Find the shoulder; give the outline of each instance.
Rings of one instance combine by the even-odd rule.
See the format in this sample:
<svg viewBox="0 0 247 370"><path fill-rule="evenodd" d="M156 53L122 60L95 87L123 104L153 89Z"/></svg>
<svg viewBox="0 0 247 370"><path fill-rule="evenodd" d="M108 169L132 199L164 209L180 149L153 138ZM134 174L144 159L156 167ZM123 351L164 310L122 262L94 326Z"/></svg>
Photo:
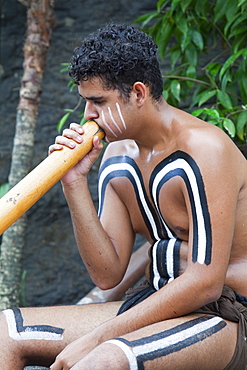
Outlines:
<svg viewBox="0 0 247 370"><path fill-rule="evenodd" d="M209 123L203 121L184 112L179 112L177 117L179 130L177 141L177 148L191 156L204 175L218 174L223 179L229 176L235 176L235 180L240 183L247 182L247 161L237 146L223 130Z"/></svg>
<svg viewBox="0 0 247 370"><path fill-rule="evenodd" d="M107 145L106 149L105 150L102 162L103 162L109 158L117 156L128 156L132 157L137 150L138 149L136 144L135 141L131 140L120 140L122 141L113 142Z"/></svg>

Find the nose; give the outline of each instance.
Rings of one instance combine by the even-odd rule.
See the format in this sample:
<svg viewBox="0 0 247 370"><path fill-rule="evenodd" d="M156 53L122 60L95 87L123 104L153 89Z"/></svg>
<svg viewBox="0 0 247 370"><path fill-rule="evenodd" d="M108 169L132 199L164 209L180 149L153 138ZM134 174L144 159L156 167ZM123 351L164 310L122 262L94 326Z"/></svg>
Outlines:
<svg viewBox="0 0 247 370"><path fill-rule="evenodd" d="M84 113L84 118L87 120L91 120L95 119L99 117L99 114L93 103L91 101L87 101L85 106Z"/></svg>

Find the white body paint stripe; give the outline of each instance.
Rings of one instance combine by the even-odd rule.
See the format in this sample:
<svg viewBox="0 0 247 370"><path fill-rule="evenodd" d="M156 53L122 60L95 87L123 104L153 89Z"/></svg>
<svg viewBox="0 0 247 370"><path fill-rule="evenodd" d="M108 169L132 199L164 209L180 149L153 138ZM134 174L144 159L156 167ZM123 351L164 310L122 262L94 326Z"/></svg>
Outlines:
<svg viewBox="0 0 247 370"><path fill-rule="evenodd" d="M160 183L166 174L173 170L180 168L184 170L188 177L190 182L193 194L196 210L197 219L198 225L198 257L197 259L198 263L203 264L205 260L206 252L206 232L204 218L196 179L195 175L190 165L182 158L178 158L178 159L166 165L156 176L153 183L153 187L152 192L156 207L158 208L157 189ZM159 210L158 210L161 218L165 226L166 225ZM167 233L169 230L167 228Z"/></svg>
<svg viewBox="0 0 247 370"><path fill-rule="evenodd" d="M32 326L28 327L28 325L23 332L18 332L17 329L15 317L14 312L10 309L8 309L3 311L4 316L5 315L8 327L10 337L15 340L62 340L64 335L45 331L34 331L32 330Z"/></svg>
<svg viewBox="0 0 247 370"><path fill-rule="evenodd" d="M206 321L198 323L191 327L180 331L167 337L149 342L139 346L134 347L130 347L124 343L120 340L116 339L107 341L106 343L111 343L117 346L122 349L126 356L129 362L130 370L138 370L137 359L138 356L145 355L177 344L201 333L205 331L218 325L223 320L219 317L212 317Z"/></svg>
<svg viewBox="0 0 247 370"><path fill-rule="evenodd" d="M152 251L153 271L154 277L152 282L155 289L158 290L159 290L159 285L158 285L160 277L160 275L158 271L157 264L157 248L159 241L157 241L153 246Z"/></svg>
<svg viewBox="0 0 247 370"><path fill-rule="evenodd" d="M174 281L174 258L173 260L174 252L174 248L176 240L176 239L172 238L174 239L169 240L167 248L166 260L167 262L167 271L170 278L168 281L169 284L173 279Z"/></svg>
<svg viewBox="0 0 247 370"><path fill-rule="evenodd" d="M139 193L141 201L143 205L143 207L151 225L155 239L160 240L158 234L156 225L152 215L148 206L145 199L141 183L138 175L135 170L130 164L126 163L115 163L117 164L112 164L106 167L102 172L99 179L99 204L101 204L102 185L104 180L107 176L109 174L114 171L121 170L127 170L134 177Z"/></svg>
<svg viewBox="0 0 247 370"><path fill-rule="evenodd" d="M169 278L168 283L169 283L174 280L174 249L176 241L176 239L174 238L169 240L167 247L166 256L167 271ZM157 249L159 242L158 240L153 246L152 251L153 271L154 276L152 281L153 285L156 290L159 290L159 281L161 278L161 276L158 270L157 263Z"/></svg>
<svg viewBox="0 0 247 370"><path fill-rule="evenodd" d="M129 364L130 370L138 370L138 367L136 357L133 353L130 347L128 346L124 343L118 340L114 339L104 342L106 343L113 344L119 347L124 353L128 360Z"/></svg>
<svg viewBox="0 0 247 370"><path fill-rule="evenodd" d="M166 348L173 345L183 341L189 338L215 326L220 322L223 321L222 318L218 317L214 317L204 322L199 323L187 329L183 330L171 335L168 337L158 340L139 346L132 348L134 354L137 356L155 351L159 349L160 348Z"/></svg>

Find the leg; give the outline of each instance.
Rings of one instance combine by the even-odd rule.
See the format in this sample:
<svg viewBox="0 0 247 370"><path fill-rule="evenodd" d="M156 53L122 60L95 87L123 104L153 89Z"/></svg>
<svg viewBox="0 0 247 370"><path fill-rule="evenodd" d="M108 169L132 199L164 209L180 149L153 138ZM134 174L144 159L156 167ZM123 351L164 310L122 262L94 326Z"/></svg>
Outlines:
<svg viewBox="0 0 247 370"><path fill-rule="evenodd" d="M214 316L191 315L184 317L155 324L111 341L106 342L97 347L83 359L74 366L71 370L80 370L84 369L93 370L113 369L132 370L139 370L143 369L148 370L162 370L166 369L173 370L196 370L200 368L204 370L219 370L224 369L231 360L236 346L238 324L226 321Z"/></svg>
<svg viewBox="0 0 247 370"><path fill-rule="evenodd" d="M4 311L0 314L0 362L3 370L19 370L28 365L37 365L50 366L58 354L70 343L79 337L87 333L103 322L115 316L121 304L117 302L109 302L109 303L86 305L56 307L12 309Z"/></svg>

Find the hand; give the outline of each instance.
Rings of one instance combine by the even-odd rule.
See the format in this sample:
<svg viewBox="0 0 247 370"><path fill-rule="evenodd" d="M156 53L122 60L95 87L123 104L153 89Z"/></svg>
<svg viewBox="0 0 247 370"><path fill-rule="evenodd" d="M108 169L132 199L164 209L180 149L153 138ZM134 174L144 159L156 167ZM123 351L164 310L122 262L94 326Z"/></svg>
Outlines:
<svg viewBox="0 0 247 370"><path fill-rule="evenodd" d="M97 346L97 343L93 344L94 342L92 336L88 335L84 335L86 336L81 337L78 339L69 344L56 358L55 362L51 365L50 369L53 370L68 370L83 358ZM90 340L88 337L90 336Z"/></svg>
<svg viewBox="0 0 247 370"><path fill-rule="evenodd" d="M93 139L93 149L83 158L79 161L77 165L72 168L62 179L62 183L72 183L86 175L90 170L93 164L98 157L103 147L103 145L96 135ZM71 149L75 148L77 144L81 144L83 141L83 136L84 130L83 126L75 123L71 123L69 128L63 131L62 135L57 136L54 144L49 147L49 154L57 150L62 150L64 146L65 146Z"/></svg>

